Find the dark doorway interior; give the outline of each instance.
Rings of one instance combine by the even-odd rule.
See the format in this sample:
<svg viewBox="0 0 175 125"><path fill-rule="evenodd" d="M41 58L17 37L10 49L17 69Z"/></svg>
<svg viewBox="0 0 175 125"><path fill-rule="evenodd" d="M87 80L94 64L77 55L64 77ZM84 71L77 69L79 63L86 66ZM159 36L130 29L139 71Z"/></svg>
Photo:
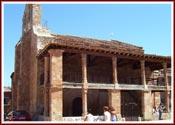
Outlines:
<svg viewBox="0 0 175 125"><path fill-rule="evenodd" d="M106 90L101 89L97 90L93 89L94 90L90 89L88 91L88 97L87 95L88 99L87 101L88 107L88 112L89 112L94 115L103 115L103 106L106 106L104 105L108 106L108 91Z"/></svg>
<svg viewBox="0 0 175 125"><path fill-rule="evenodd" d="M74 99L72 103L72 112L73 116L82 116L82 99L79 97L78 97Z"/></svg>
<svg viewBox="0 0 175 125"><path fill-rule="evenodd" d="M126 121L137 121L138 119L138 117L142 116L141 109L141 91L129 91L125 90L127 91L122 91L121 93L122 99L121 97L122 106L121 104L122 112L122 116L125 117Z"/></svg>

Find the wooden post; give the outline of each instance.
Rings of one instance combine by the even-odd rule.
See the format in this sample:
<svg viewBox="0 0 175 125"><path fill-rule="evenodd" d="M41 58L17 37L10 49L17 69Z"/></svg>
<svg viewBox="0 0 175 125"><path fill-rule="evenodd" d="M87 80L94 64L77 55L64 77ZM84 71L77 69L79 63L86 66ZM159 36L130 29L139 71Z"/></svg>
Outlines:
<svg viewBox="0 0 175 125"><path fill-rule="evenodd" d="M87 80L87 55L83 53L81 55L82 69L82 85L83 83L82 88L82 111L83 109L82 115L85 116L87 115L87 93L88 89Z"/></svg>
<svg viewBox="0 0 175 125"><path fill-rule="evenodd" d="M116 88L118 86L118 82L117 71L117 58L118 57L114 56L112 58L112 64L113 78L113 82Z"/></svg>
<svg viewBox="0 0 175 125"><path fill-rule="evenodd" d="M141 65L141 78L142 86L143 84L146 89L147 87L146 82L145 69L145 60L142 60L140 61Z"/></svg>
<svg viewBox="0 0 175 125"><path fill-rule="evenodd" d="M145 67L145 60L141 60L140 62L141 66L141 78L142 86L143 84L145 89L142 93L142 112L144 120L151 120L152 116L152 104L151 95L151 91L148 91L148 89L146 83Z"/></svg>
<svg viewBox="0 0 175 125"><path fill-rule="evenodd" d="M164 75L164 80L166 88L165 95L165 105L168 113L169 111L169 87L168 83L167 70L167 63L165 62L163 63Z"/></svg>

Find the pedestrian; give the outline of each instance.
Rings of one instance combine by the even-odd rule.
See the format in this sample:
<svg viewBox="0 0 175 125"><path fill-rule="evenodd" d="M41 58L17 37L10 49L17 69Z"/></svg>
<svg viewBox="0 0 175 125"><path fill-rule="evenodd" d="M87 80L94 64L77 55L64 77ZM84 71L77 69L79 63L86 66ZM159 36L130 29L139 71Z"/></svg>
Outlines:
<svg viewBox="0 0 175 125"><path fill-rule="evenodd" d="M111 115L109 111L109 107L108 106L104 106L103 108L104 112L104 121L109 122L111 121Z"/></svg>
<svg viewBox="0 0 175 125"><path fill-rule="evenodd" d="M158 120L159 114L158 110L155 105L153 108L152 115L153 113L153 118L154 120Z"/></svg>
<svg viewBox="0 0 175 125"><path fill-rule="evenodd" d="M162 115L163 111L165 108L163 104L161 102L158 108L159 114L159 120L162 120Z"/></svg>
<svg viewBox="0 0 175 125"><path fill-rule="evenodd" d="M110 109L111 117L111 121L114 121L112 122L117 121L117 118L115 109L111 106Z"/></svg>

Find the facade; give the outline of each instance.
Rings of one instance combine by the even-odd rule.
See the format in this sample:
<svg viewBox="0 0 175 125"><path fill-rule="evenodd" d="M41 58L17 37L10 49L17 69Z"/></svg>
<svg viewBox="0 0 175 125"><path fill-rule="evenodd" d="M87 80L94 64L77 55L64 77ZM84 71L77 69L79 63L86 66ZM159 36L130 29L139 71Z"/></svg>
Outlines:
<svg viewBox="0 0 175 125"><path fill-rule="evenodd" d="M171 69L171 58L169 57L145 54L143 48L129 44L124 43L116 40L108 41L94 39L60 35L51 33L48 29L42 26L41 21L41 10L40 5L32 4L25 5L26 6L23 18L23 23L22 36L15 49L15 65L14 74L12 82L13 90L13 109L22 109L31 113L31 115L38 115L43 116L46 120L57 121L62 120L66 117L72 117L85 116L90 108L94 115L103 115L103 106L106 105L113 106L117 112L118 116L127 118L131 120L132 117L141 117L145 120L152 120L152 110L153 106L158 106L160 102L165 104L167 113L170 112L170 103L171 83L168 82L167 68ZM159 85L154 83L160 76L155 77L156 72L160 72L161 70L163 74L162 77L165 80ZM163 102L161 100L163 94L164 97Z"/></svg>

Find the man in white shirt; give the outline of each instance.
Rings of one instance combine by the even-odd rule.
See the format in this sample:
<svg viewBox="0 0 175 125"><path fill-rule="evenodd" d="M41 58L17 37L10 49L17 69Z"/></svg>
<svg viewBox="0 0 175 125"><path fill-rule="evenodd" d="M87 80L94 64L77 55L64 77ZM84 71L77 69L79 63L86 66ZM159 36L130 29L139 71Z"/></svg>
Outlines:
<svg viewBox="0 0 175 125"><path fill-rule="evenodd" d="M109 122L111 122L111 115L109 111L109 107L108 106L104 106L103 108L104 112L104 121Z"/></svg>
<svg viewBox="0 0 175 125"><path fill-rule="evenodd" d="M91 111L91 109L88 109L88 112L86 116L84 121L93 122L94 122L94 118L92 114L90 113Z"/></svg>
<svg viewBox="0 0 175 125"><path fill-rule="evenodd" d="M86 116L85 121L92 122L94 121L93 115L90 113L89 112Z"/></svg>

